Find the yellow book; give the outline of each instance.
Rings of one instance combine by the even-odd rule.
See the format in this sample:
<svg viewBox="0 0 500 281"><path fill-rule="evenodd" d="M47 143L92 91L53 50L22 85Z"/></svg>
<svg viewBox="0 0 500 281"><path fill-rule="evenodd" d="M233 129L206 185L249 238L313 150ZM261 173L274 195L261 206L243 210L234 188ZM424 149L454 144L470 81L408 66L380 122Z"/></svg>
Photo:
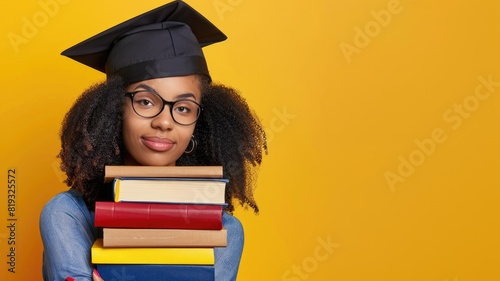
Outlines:
<svg viewBox="0 0 500 281"><path fill-rule="evenodd" d="M179 265L183 264L198 265L214 265L214 248L109 248L103 247L102 239L97 239L93 245L91 251L92 263L95 264L175 264Z"/></svg>

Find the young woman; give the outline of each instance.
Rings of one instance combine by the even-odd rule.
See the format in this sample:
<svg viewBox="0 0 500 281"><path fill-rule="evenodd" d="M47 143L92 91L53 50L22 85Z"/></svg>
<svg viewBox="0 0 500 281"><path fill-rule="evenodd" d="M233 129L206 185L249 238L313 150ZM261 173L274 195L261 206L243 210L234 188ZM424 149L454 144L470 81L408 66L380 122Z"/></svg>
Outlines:
<svg viewBox="0 0 500 281"><path fill-rule="evenodd" d="M262 156L267 148L263 129L243 98L233 89L212 82L200 47L223 40L225 36L205 18L183 2L176 1L136 17L103 32L67 50L63 54L107 74L106 81L93 86L83 93L66 115L61 132L61 166L67 177L66 182L70 189L57 195L45 205L40 218L40 230L44 247L43 260L43 277L45 281L62 280L71 277L77 280L101 280L90 261L90 249L94 241L102 235L101 230L93 226L95 201L112 201L111 185L103 183L105 165L141 165L162 166L185 165L222 165L224 170L224 176L230 180L226 189L226 202L228 206L223 214L223 224L228 232L228 247L215 248L215 280L235 280L243 247L243 229L241 223L231 214L236 203L259 212L252 195L256 167L261 164Z"/></svg>

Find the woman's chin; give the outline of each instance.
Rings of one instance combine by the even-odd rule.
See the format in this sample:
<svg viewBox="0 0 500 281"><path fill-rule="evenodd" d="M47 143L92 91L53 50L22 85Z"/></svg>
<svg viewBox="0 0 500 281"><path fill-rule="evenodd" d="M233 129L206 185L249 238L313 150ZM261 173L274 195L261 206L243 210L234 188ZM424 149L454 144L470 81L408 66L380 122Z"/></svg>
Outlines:
<svg viewBox="0 0 500 281"><path fill-rule="evenodd" d="M177 165L175 160L167 159L163 158L165 157L143 157L139 159L136 159L131 157L127 157L124 162L125 165L130 166L173 166Z"/></svg>
<svg viewBox="0 0 500 281"><path fill-rule="evenodd" d="M175 166L176 164L176 162L168 161L142 161L141 163L140 161L138 165L145 166Z"/></svg>

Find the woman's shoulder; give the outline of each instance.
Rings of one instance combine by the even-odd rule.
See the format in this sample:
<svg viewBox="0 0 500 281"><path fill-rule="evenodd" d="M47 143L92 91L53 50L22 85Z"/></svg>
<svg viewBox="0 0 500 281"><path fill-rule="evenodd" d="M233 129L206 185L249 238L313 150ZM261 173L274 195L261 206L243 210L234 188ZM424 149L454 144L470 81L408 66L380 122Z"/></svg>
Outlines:
<svg viewBox="0 0 500 281"><path fill-rule="evenodd" d="M54 229L64 229L65 232L69 232L68 227L72 229L83 229L89 233L95 232L93 225L93 214L87 207L81 193L71 188L70 190L62 192L56 195L49 201L44 206L40 214L39 222L42 235L50 232Z"/></svg>
<svg viewBox="0 0 500 281"><path fill-rule="evenodd" d="M56 195L47 202L43 208L41 212L42 216L48 214L52 215L61 214L89 213L88 209L81 193L74 189L70 189Z"/></svg>
<svg viewBox="0 0 500 281"><path fill-rule="evenodd" d="M224 228L226 228L228 232L230 232L234 235L238 236L243 237L244 232L242 224L239 219L232 215L226 212L224 212L222 217L222 221Z"/></svg>

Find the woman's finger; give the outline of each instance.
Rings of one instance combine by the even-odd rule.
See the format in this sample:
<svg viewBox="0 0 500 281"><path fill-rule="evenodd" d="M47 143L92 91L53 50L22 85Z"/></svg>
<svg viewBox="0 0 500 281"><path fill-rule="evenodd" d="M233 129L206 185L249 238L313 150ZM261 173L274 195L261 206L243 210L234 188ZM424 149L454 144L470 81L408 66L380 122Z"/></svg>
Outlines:
<svg viewBox="0 0 500 281"><path fill-rule="evenodd" d="M101 277L96 269L94 269L93 272L93 281L104 281Z"/></svg>

